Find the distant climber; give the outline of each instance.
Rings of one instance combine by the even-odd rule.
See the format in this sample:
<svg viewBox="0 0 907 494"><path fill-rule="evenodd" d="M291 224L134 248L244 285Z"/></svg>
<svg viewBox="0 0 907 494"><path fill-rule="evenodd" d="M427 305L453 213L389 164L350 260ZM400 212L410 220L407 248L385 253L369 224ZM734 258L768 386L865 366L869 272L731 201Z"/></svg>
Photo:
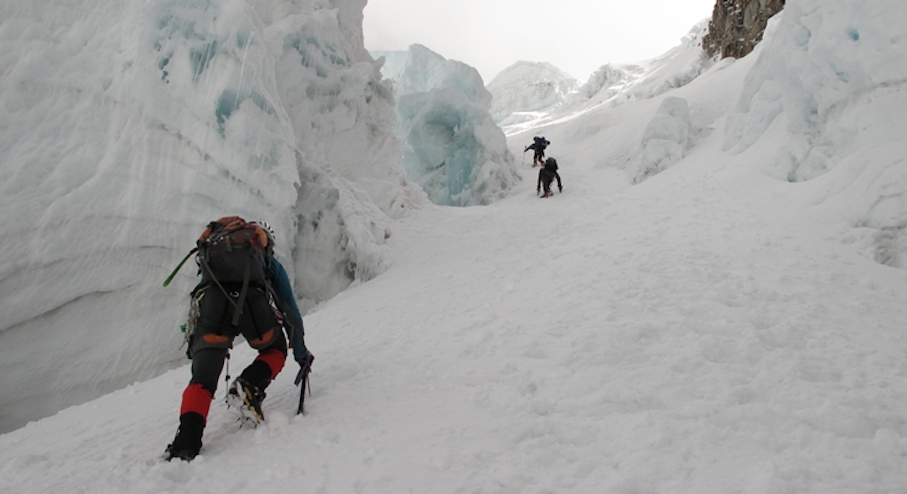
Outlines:
<svg viewBox="0 0 907 494"><path fill-rule="evenodd" d="M561 182L561 178L557 171L558 169L557 161L553 157L549 157L545 162L543 167L540 169L537 184L537 195L544 188L544 194L540 197L544 198L551 197L553 194L551 190L551 184L556 179L557 181L559 192L563 193L563 187Z"/></svg>
<svg viewBox="0 0 907 494"><path fill-rule="evenodd" d="M535 136L533 139L534 143L524 148L524 153L531 149L534 149L533 163L533 167L544 165L545 152L546 147L552 143L543 136Z"/></svg>

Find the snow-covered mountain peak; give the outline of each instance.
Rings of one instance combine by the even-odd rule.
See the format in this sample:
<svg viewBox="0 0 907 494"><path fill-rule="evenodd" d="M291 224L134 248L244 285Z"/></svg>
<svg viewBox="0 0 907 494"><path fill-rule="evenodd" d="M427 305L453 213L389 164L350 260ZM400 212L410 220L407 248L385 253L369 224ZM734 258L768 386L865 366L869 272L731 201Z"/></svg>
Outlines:
<svg viewBox="0 0 907 494"><path fill-rule="evenodd" d="M501 123L514 113L544 112L562 103L568 95L579 87L579 83L575 78L547 62L537 62L519 61L500 72L487 86L493 95L492 114L496 122Z"/></svg>
<svg viewBox="0 0 907 494"><path fill-rule="evenodd" d="M707 58L700 45L702 38L708 31L708 19L704 19L691 28L687 34L680 39L680 44L663 54L650 60L635 62L614 62L603 65L591 75L585 83L578 87L574 85L575 81L556 69L552 71L545 68L545 64L533 64L529 67L513 66L502 74L505 85L496 90L490 87L495 98L494 104L496 121L500 123L507 134L511 134L586 111L601 105L616 106L639 99L649 99L689 83L715 62ZM537 70L531 69L536 65L542 66ZM555 91L554 87L561 87L561 91Z"/></svg>

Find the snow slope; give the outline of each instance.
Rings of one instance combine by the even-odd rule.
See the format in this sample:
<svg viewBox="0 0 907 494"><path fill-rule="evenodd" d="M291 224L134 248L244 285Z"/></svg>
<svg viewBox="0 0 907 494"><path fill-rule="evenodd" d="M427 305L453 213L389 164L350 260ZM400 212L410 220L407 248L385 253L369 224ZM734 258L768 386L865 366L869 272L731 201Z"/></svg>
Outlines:
<svg viewBox="0 0 907 494"><path fill-rule="evenodd" d="M426 207L397 223L388 243L390 270L321 304L306 318L307 340L317 357L307 416L292 417L296 397L289 368L268 390L268 424L256 430L238 430L217 395L202 455L190 463L157 460L176 429L179 397L190 371L185 366L0 436L0 492L234 492L503 492L892 493L907 486L907 307L907 273L883 260L872 240L882 227L863 220L903 218L907 144L893 136L907 107L904 4L897 0L854 6L847 0L792 0L759 50L744 60L719 63L690 84L663 95L688 101L691 142L682 159L634 186L629 162L664 97L583 114L540 130L564 146L558 156L565 189L550 199L537 199L532 179L521 182L508 199L479 208ZM818 118L823 125L801 127L804 93L789 91L796 62L803 81L822 82L817 74L848 61L851 85L819 84L816 102L833 102L843 119ZM808 180L791 182L776 174L780 144L797 141L825 151L831 167ZM770 122L753 102L752 81L775 80L782 97ZM767 62L798 48L811 54L781 66ZM255 355L242 345L232 359L233 375ZM863 43L847 54L854 37L840 25L855 26ZM744 133L751 144L744 149L727 147ZM527 135L515 135L510 146L516 150ZM754 123L738 133L740 119Z"/></svg>

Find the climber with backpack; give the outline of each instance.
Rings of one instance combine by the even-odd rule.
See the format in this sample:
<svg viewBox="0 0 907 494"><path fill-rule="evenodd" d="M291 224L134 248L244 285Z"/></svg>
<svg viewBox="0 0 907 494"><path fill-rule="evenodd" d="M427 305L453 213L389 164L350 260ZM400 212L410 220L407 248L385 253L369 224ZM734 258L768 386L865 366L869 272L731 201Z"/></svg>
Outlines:
<svg viewBox="0 0 907 494"><path fill-rule="evenodd" d="M524 148L524 153L531 149L534 149L533 163L533 167L544 165L546 147L552 143L543 136L535 136L533 139L534 143Z"/></svg>
<svg viewBox="0 0 907 494"><path fill-rule="evenodd" d="M558 169L557 161L553 157L549 157L545 162L544 166L540 169L537 184L537 195L544 187L544 194L540 197L545 198L553 196L551 189L551 185L554 180L557 180L559 192L563 193L563 187L561 182L561 178L557 171Z"/></svg>
<svg viewBox="0 0 907 494"><path fill-rule="evenodd" d="M227 405L238 409L244 424L256 425L265 419L261 406L267 387L284 367L290 341L294 356L300 367L297 383L302 380L300 410L308 375L314 358L304 344L304 327L286 270L274 256L274 235L266 222L248 222L237 216L229 216L210 223L197 241L197 247L190 252L165 282L166 286L190 255L195 252L201 280L191 293L189 318L186 325L187 356L192 360L190 381L182 395L179 426L175 438L166 448L166 460L175 458L190 461L199 454L209 409L217 388L219 378L235 337L242 335L250 346L258 351L258 355L231 384L227 393Z"/></svg>

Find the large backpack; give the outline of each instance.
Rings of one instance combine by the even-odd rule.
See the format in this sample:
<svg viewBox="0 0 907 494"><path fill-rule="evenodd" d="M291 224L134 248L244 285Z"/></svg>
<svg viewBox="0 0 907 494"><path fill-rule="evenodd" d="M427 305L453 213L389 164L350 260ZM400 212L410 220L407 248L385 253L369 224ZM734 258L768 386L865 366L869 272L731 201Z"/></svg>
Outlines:
<svg viewBox="0 0 907 494"><path fill-rule="evenodd" d="M197 241L198 260L203 282L226 283L238 283L263 282L266 277L265 254L268 247L268 238L263 228L254 223L249 223L237 216L222 218L209 224Z"/></svg>
<svg viewBox="0 0 907 494"><path fill-rule="evenodd" d="M228 298L235 308L232 324L237 325L242 314L247 294L250 286L267 287L267 251L270 246L268 235L262 227L255 223L246 222L243 218L236 216L229 216L210 223L196 242L196 246L177 267L164 283L166 287L188 257L197 252L197 260L202 277L201 287L215 284ZM226 285L230 285L230 291L238 291L239 297L229 297Z"/></svg>
<svg viewBox="0 0 907 494"><path fill-rule="evenodd" d="M201 285L214 282L233 304L235 309L232 324L237 325L241 316L250 285L265 287L267 283L266 251L269 245L268 235L260 225L247 222L239 216L229 216L210 223L197 242L197 258L202 277ZM224 287L230 284L239 289L239 295L234 302Z"/></svg>

